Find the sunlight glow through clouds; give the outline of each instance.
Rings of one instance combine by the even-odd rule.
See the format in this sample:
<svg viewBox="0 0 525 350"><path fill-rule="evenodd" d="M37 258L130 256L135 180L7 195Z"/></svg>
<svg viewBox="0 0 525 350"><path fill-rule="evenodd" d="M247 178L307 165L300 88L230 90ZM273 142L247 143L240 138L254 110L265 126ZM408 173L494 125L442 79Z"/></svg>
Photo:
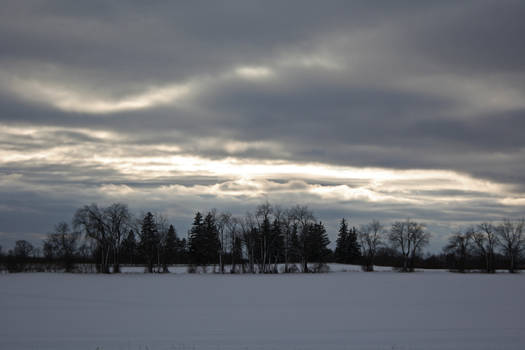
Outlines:
<svg viewBox="0 0 525 350"><path fill-rule="evenodd" d="M256 161L244 160L231 157L219 160L208 159L195 156L176 155L167 158L161 157L121 158L96 156L89 160L114 168L122 174L136 179L151 180L157 178L167 178L181 176L212 176L232 179L237 185L247 185L249 191L258 195L265 191L257 191L261 183L268 179L297 180L318 182L329 181L336 185L317 185L310 187L309 191L320 196L348 200L359 198L374 201L397 201L396 196L402 201L414 201L411 197L423 197L417 192L446 190L467 191L482 191L492 194L502 194L507 192L505 185L473 178L465 174L441 170L400 170L373 168L344 167L318 163L296 164L283 161ZM210 188L210 193L223 194L239 193L244 192L240 186L238 191L224 191L224 188ZM351 187L345 183L358 180L367 184L359 187ZM431 201L441 198L435 195L426 198ZM446 200L458 199L448 196L443 196Z"/></svg>
<svg viewBox="0 0 525 350"><path fill-rule="evenodd" d="M142 93L114 100L73 89L64 87L52 82L42 82L34 80L23 80L18 78L13 80L12 88L15 93L24 98L50 104L59 109L72 112L82 112L96 114L102 114L149 108L158 105L174 103L187 96L192 92L193 87L188 84L174 84L161 87L150 87L145 89Z"/></svg>
<svg viewBox="0 0 525 350"><path fill-rule="evenodd" d="M279 62L280 65L284 67L294 67L314 69L333 70L341 70L345 68L344 64L338 60L325 54L312 54L308 55L300 54L293 55L289 54L283 57Z"/></svg>
<svg viewBox="0 0 525 350"><path fill-rule="evenodd" d="M328 186L315 185L310 188L310 192L320 196L321 198L335 200L361 200L369 202L380 202L384 201L393 202L408 202L413 203L417 201L406 198L390 196L385 195L367 188L352 188L346 185Z"/></svg>
<svg viewBox="0 0 525 350"><path fill-rule="evenodd" d="M180 177L205 176L222 178L230 180L209 185L196 185L188 186L175 184L158 187L147 191L176 190L179 194L196 196L207 194L221 197L244 196L255 198L274 193L302 193L311 194L324 199L333 200L422 204L448 202L469 199L456 196L434 194L426 195L419 191L482 191L488 196L496 196L501 203L508 205L523 205L523 199L512 199L505 185L473 178L467 175L445 170L396 170L392 169L345 167L316 163L299 164L282 161L257 161L245 160L232 157L216 160L195 156L177 155L169 157L113 157L96 155L85 157L82 161L69 159L69 155L72 151L66 147L57 147L52 149L29 154L1 154L0 165L12 162L25 162L29 161L33 164L65 164L74 163L78 166L101 166L106 169L113 169L121 181L147 181L159 179L163 181L176 181ZM100 185L100 192L110 196L144 195L144 189L123 185L108 183ZM2 179L11 185L24 186L24 179L21 175ZM321 185L324 181L331 183ZM283 182L274 182L278 179Z"/></svg>
<svg viewBox="0 0 525 350"><path fill-rule="evenodd" d="M278 76L279 72L284 72L289 68L336 70L342 69L342 65L333 59L313 53L309 54L284 55L283 58L274 59L272 66L249 65L242 65L235 67L232 71L225 70L222 74L195 76L184 82L174 82L164 85L144 87L142 92L120 98L109 98L92 91L97 91L96 87L69 86L60 83L60 70L56 71L57 76L55 80L40 80L35 77L26 77L22 74L12 75L0 71L0 79L4 81L2 88L6 89L23 99L47 104L64 111L94 114L107 114L119 112L145 109L163 105L182 103L186 99L193 95L198 95L199 91L212 88L218 83L223 83L233 79L240 79L254 82L263 81Z"/></svg>
<svg viewBox="0 0 525 350"><path fill-rule="evenodd" d="M114 166L129 177L151 179L156 177L165 178L180 176L215 176L232 179L224 183L212 185L176 186L178 193L198 195L207 194L218 196L237 196L258 197L273 193L307 193L331 200L358 200L372 202L409 203L414 204L445 203L471 200L467 197L439 195L439 191L482 191L486 197L494 196L500 198L509 192L505 185L473 178L465 174L440 170L398 170L374 168L339 167L323 164L296 164L279 161L256 162L232 158L217 160L208 159L192 156L172 156L167 162L161 158L152 158L121 160L102 158L96 159L107 165ZM270 184L267 179L280 179L285 182L296 181L303 181L304 187ZM356 179L365 184L356 186L346 184ZM333 185L320 185L318 182L329 181ZM507 200L507 205L520 205L520 201L512 203ZM436 191L431 195L421 193L421 191Z"/></svg>
<svg viewBox="0 0 525 350"><path fill-rule="evenodd" d="M215 76L197 76L187 81L155 86L145 86L142 92L120 98L110 98L94 93L92 88L61 85L60 81L41 81L31 77L23 78L17 76L7 80L3 87L21 98L51 105L60 110L93 114L104 114L152 108L160 105L179 104L207 89L213 89L232 79L243 79L254 83L278 77L290 68L333 70L341 70L345 66L337 60L317 55L294 55L275 60L274 66L243 65ZM390 81L386 78L385 84L400 89L419 92L424 91L430 94L456 100L458 104L456 108L459 113L470 116L484 112L514 110L525 106L522 93L517 89L507 85L495 83L491 80L440 75L430 76L409 77ZM356 66L357 74L355 78L361 81Z"/></svg>
<svg viewBox="0 0 525 350"><path fill-rule="evenodd" d="M242 78L253 80L265 79L270 77L275 74L271 69L267 67L257 66L243 66L235 69L236 75Z"/></svg>
<svg viewBox="0 0 525 350"><path fill-rule="evenodd" d="M372 202L428 203L472 200L470 196L446 194L451 191L475 193L475 197L487 200L492 197L505 205L516 206L523 205L523 199L515 194L511 196L512 190L507 185L474 177L450 170L425 170L419 169L403 170L379 168L340 166L323 163L299 163L287 160L254 159L235 157L234 153L252 149L281 148L279 144L241 142L231 141L215 145L224 148L229 157L214 159L186 153L183 147L176 144L141 145L139 155L124 144L119 146L111 143L112 153L99 152L106 149L105 142L122 141L122 136L109 131L98 131L81 128L49 127L34 128L0 125L0 136L6 140L27 137L36 143L35 149L31 152L12 150L0 150L0 166L9 167L15 165L19 167L47 167L59 164L64 165L72 178L82 179L83 175L76 172L82 168L104 169L112 174L110 178L102 178L102 191L109 194L132 195L136 190L133 186L119 187L119 182L138 182L159 181L166 184L176 184L178 178L193 177L223 179L215 184L187 186L181 185L185 193L196 195L203 193L220 196L263 196L269 193L307 193L331 200L360 200ZM54 144L50 147L40 147L40 140L65 140L72 131L93 138L96 142L76 144ZM4 178L6 182L12 181L23 187L24 177Z"/></svg>
<svg viewBox="0 0 525 350"><path fill-rule="evenodd" d="M240 79L252 81L257 81L274 77L274 72L270 67L254 66L240 66L229 72L215 76L194 77L186 82L176 82L169 84L151 87L151 86L144 87L141 93L113 99L98 94L84 87L61 85L60 81L41 81L34 78L21 78L17 76L5 79L9 83L4 83L3 88L9 90L18 96L24 99L52 105L56 108L64 111L95 114L107 114L119 112L145 109L163 105L182 103L187 98L198 93L202 89L211 88L215 83L219 83L234 79Z"/></svg>
<svg viewBox="0 0 525 350"><path fill-rule="evenodd" d="M89 137L104 140L109 140L118 141L123 139L118 133L106 130L96 130L87 128L73 127L43 126L34 127L24 126L15 126L0 124L0 136L4 137L15 136L33 136L35 139L47 137L52 133L69 132L73 132L85 135Z"/></svg>

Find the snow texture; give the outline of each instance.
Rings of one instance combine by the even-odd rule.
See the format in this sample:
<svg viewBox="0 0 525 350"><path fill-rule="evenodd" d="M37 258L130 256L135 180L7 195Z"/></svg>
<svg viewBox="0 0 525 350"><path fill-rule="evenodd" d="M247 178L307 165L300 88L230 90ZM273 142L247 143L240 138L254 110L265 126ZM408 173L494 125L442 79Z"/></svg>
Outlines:
<svg viewBox="0 0 525 350"><path fill-rule="evenodd" d="M346 272L283 275L153 274L128 273L117 275L46 273L9 274L0 275L0 349L106 350L117 349L127 350L276 349L441 349L525 349L525 274L457 274L441 271L429 271L406 274L388 271L365 273L349 267Z"/></svg>

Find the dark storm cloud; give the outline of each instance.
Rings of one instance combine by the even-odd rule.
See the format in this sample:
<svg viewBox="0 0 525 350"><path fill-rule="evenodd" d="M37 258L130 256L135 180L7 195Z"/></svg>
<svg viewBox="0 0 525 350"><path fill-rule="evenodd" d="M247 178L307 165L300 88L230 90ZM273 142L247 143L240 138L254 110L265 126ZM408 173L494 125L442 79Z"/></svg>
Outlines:
<svg viewBox="0 0 525 350"><path fill-rule="evenodd" d="M460 69L481 74L487 74L487 70L496 71L511 71L522 73L525 66L525 62L520 58L525 56L525 50L521 33L525 30L523 19L525 15L525 9L519 0L502 2L480 1L472 3L464 8L449 7L446 16L433 16L432 20L426 17L424 24L420 25L421 30L407 33L413 40L410 46L415 48L429 60L448 66L453 66L456 71Z"/></svg>
<svg viewBox="0 0 525 350"><path fill-rule="evenodd" d="M321 6L315 1L279 2L242 1L204 2L165 2L145 3L140 1L130 2L94 2L75 4L65 1L35 1L22 3L13 1L5 4L2 19L2 55L9 59L26 60L38 60L100 70L122 77L154 79L171 79L191 76L199 72L205 67L207 73L237 63L264 57L269 51L296 46L306 45L314 37L343 28L358 28L364 25L372 25L392 15L402 15L405 10L421 7L415 2L382 3L371 6L366 2L333 1Z"/></svg>
<svg viewBox="0 0 525 350"><path fill-rule="evenodd" d="M525 7L521 1L458 1L421 2L318 1L134 2L7 1L0 12L0 195L1 236L13 241L16 232L28 237L48 231L56 220L69 218L75 207L91 201L127 200L137 209L167 210L183 226L194 210L216 206L241 213L265 198L288 205L294 202L308 202L324 221L350 215L360 224L373 217L388 221L410 216L428 222L443 235L450 229L446 221L460 224L523 214L525 183L525 76L523 39ZM231 157L251 165L273 161L299 165L314 163L327 167L372 167L401 170L454 171L460 180L452 186L439 183L443 176L389 182L389 188L374 187L371 178L342 178L311 174L265 174L248 183L234 180L232 174L183 169L177 156L202 158L200 167ZM487 187L474 190L467 182L472 178ZM33 219L17 225L30 211ZM173 92L174 87L183 89L182 97ZM410 180L423 187L409 187Z"/></svg>

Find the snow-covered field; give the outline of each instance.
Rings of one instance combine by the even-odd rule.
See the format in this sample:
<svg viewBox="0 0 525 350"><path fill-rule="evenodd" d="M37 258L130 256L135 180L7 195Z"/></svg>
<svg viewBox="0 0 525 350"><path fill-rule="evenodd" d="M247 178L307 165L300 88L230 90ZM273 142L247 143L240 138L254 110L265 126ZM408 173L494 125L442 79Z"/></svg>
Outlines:
<svg viewBox="0 0 525 350"><path fill-rule="evenodd" d="M368 273L350 271L321 274L263 275L190 275L186 274L148 275L136 273L112 275L47 273L10 274L0 275L0 349L103 349L142 350L167 349L314 349L318 350L343 349L525 349L525 274L513 275L455 274L442 271L429 271L404 274L387 271Z"/></svg>

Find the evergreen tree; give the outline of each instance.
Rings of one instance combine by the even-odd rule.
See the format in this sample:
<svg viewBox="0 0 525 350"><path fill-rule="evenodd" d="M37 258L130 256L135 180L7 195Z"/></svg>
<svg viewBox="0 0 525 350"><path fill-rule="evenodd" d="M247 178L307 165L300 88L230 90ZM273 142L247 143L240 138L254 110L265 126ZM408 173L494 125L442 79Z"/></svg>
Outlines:
<svg viewBox="0 0 525 350"><path fill-rule="evenodd" d="M217 264L219 256L220 246L219 232L215 216L212 212L208 212L204 220L203 226L204 228L204 242L205 264Z"/></svg>
<svg viewBox="0 0 525 350"><path fill-rule="evenodd" d="M130 264L137 263L136 259L138 254L138 247L134 231L130 230L125 238L122 243L122 248L123 260Z"/></svg>
<svg viewBox="0 0 525 350"><path fill-rule="evenodd" d="M233 239L232 250L231 255L232 253L232 262L231 273L236 273L236 265L237 263L241 263L244 270L244 265L242 262L243 257L242 256L242 241L241 237L237 236L234 236Z"/></svg>
<svg viewBox="0 0 525 350"><path fill-rule="evenodd" d="M290 237L290 241L289 254L288 252L289 257L289 261L292 263L296 263L300 262L300 250L301 250L297 224L292 225L292 231Z"/></svg>
<svg viewBox="0 0 525 350"><path fill-rule="evenodd" d="M189 233L189 247L190 263L194 266L204 266L208 264L216 264L218 261L218 257L220 246L219 233L215 217L212 212L209 212L203 220L202 213L197 212L191 229Z"/></svg>
<svg viewBox="0 0 525 350"><path fill-rule="evenodd" d="M338 235L337 241L336 239L335 258L336 262L341 263L346 263L345 248L346 244L348 240L348 225L345 219L343 218L341 219Z"/></svg>
<svg viewBox="0 0 525 350"><path fill-rule="evenodd" d="M162 268L163 272L169 272L168 265L173 264L175 261L177 254L178 244L178 240L176 232L172 224L170 226L167 233L161 248L162 248Z"/></svg>
<svg viewBox="0 0 525 350"><path fill-rule="evenodd" d="M187 239L183 238L181 239L177 239L177 247L176 254L175 263L180 264L187 264L189 263L188 256L188 244Z"/></svg>
<svg viewBox="0 0 525 350"><path fill-rule="evenodd" d="M204 226L202 214L199 212L197 212L194 219L192 226L189 233L189 257L191 265L198 266L205 265L206 261L206 255L204 249Z"/></svg>
<svg viewBox="0 0 525 350"><path fill-rule="evenodd" d="M340 223L339 231L338 236L336 243L335 256L336 262L341 263L348 264L355 263L360 256L360 247L357 239L357 231L355 227L349 229L347 221L343 218Z"/></svg>
<svg viewBox="0 0 525 350"><path fill-rule="evenodd" d="M353 226L349 231L347 246L346 250L347 254L347 263L351 264L357 262L361 256L361 248L359 242L358 244L357 229Z"/></svg>
<svg viewBox="0 0 525 350"><path fill-rule="evenodd" d="M155 259L157 255L157 251L159 244L159 235L157 230L157 226L155 218L151 212L148 212L144 218L142 223L142 227L140 237L140 242L139 247L142 254L145 260L147 272L152 272L155 264Z"/></svg>
<svg viewBox="0 0 525 350"><path fill-rule="evenodd" d="M270 259L274 264L274 272L277 272L277 263L284 261L284 235L282 231L282 226L279 220L275 219L272 225L271 232L271 255Z"/></svg>
<svg viewBox="0 0 525 350"><path fill-rule="evenodd" d="M320 266L326 263L328 257L330 256L331 252L328 246L330 243L326 230L322 222L318 222L320 223L310 224L308 228L308 236L307 247L308 261L315 262L319 266L315 269L319 270Z"/></svg>

